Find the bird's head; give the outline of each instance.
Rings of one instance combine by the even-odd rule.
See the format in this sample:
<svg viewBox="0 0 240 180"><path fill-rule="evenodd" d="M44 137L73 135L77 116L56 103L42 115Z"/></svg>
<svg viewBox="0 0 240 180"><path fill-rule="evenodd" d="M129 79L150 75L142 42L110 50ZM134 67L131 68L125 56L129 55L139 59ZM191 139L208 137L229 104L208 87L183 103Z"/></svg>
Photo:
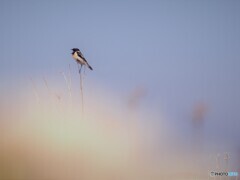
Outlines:
<svg viewBox="0 0 240 180"><path fill-rule="evenodd" d="M77 48L74 48L70 50L74 51L72 52L81 51Z"/></svg>

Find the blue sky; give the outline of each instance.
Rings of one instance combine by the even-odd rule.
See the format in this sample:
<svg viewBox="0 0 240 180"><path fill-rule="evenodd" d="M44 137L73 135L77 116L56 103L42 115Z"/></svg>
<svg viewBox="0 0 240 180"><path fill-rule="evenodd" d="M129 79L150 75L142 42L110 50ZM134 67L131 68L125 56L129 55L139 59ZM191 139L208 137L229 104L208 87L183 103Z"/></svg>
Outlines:
<svg viewBox="0 0 240 180"><path fill-rule="evenodd" d="M185 120L190 116L192 107L197 101L202 101L209 105L210 109L208 119L209 119L207 131L213 137L226 138L227 141L233 140L237 140L240 136L239 131L240 83L240 1L234 0L193 0L127 1L110 1L44 0L39 1L17 0L0 0L0 73L3 86L8 83L19 84L19 78L29 76L40 76L44 74L56 74L60 71L67 69L70 63L72 67L76 65L71 57L71 48L79 47L95 71L87 73L90 80L106 86L119 93L124 92L129 92L135 87L139 85L145 86L147 90L146 104L149 108L162 109L172 120L172 124L180 127L180 132L188 128Z"/></svg>

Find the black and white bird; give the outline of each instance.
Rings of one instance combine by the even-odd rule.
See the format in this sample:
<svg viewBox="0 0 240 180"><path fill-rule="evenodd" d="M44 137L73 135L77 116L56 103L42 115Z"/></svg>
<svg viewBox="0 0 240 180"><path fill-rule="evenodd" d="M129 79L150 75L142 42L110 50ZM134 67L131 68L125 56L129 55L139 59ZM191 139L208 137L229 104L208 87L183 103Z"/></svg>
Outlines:
<svg viewBox="0 0 240 180"><path fill-rule="evenodd" d="M80 64L81 66L79 70L79 74L81 71L81 69L83 65L89 66L87 67L91 70L93 70L93 68L89 65L87 61L84 57L80 50L78 48L74 48L72 49L73 53L72 51L72 56L76 61L76 62Z"/></svg>

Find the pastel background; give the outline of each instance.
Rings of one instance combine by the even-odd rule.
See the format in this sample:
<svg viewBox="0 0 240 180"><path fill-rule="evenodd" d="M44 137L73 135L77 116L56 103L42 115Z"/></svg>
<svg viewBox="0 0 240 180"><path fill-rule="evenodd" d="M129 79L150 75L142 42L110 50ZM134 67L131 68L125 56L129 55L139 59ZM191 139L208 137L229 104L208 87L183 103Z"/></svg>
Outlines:
<svg viewBox="0 0 240 180"><path fill-rule="evenodd" d="M128 179L191 179L195 178L207 179L211 170L219 170L240 171L240 116L239 112L240 104L240 0L199 0L121 1L41 0L0 0L0 138L0 179ZM81 109L81 100L77 65L71 57L71 49L75 47L79 48L93 68L93 72L86 69L84 77L84 118Z"/></svg>

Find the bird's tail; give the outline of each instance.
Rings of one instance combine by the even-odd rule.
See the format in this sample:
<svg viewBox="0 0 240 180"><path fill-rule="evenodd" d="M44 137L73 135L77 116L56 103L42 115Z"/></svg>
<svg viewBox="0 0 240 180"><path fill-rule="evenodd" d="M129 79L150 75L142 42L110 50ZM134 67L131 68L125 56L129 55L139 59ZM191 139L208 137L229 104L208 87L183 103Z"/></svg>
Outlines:
<svg viewBox="0 0 240 180"><path fill-rule="evenodd" d="M93 68L87 63L88 68L91 70L93 70Z"/></svg>

